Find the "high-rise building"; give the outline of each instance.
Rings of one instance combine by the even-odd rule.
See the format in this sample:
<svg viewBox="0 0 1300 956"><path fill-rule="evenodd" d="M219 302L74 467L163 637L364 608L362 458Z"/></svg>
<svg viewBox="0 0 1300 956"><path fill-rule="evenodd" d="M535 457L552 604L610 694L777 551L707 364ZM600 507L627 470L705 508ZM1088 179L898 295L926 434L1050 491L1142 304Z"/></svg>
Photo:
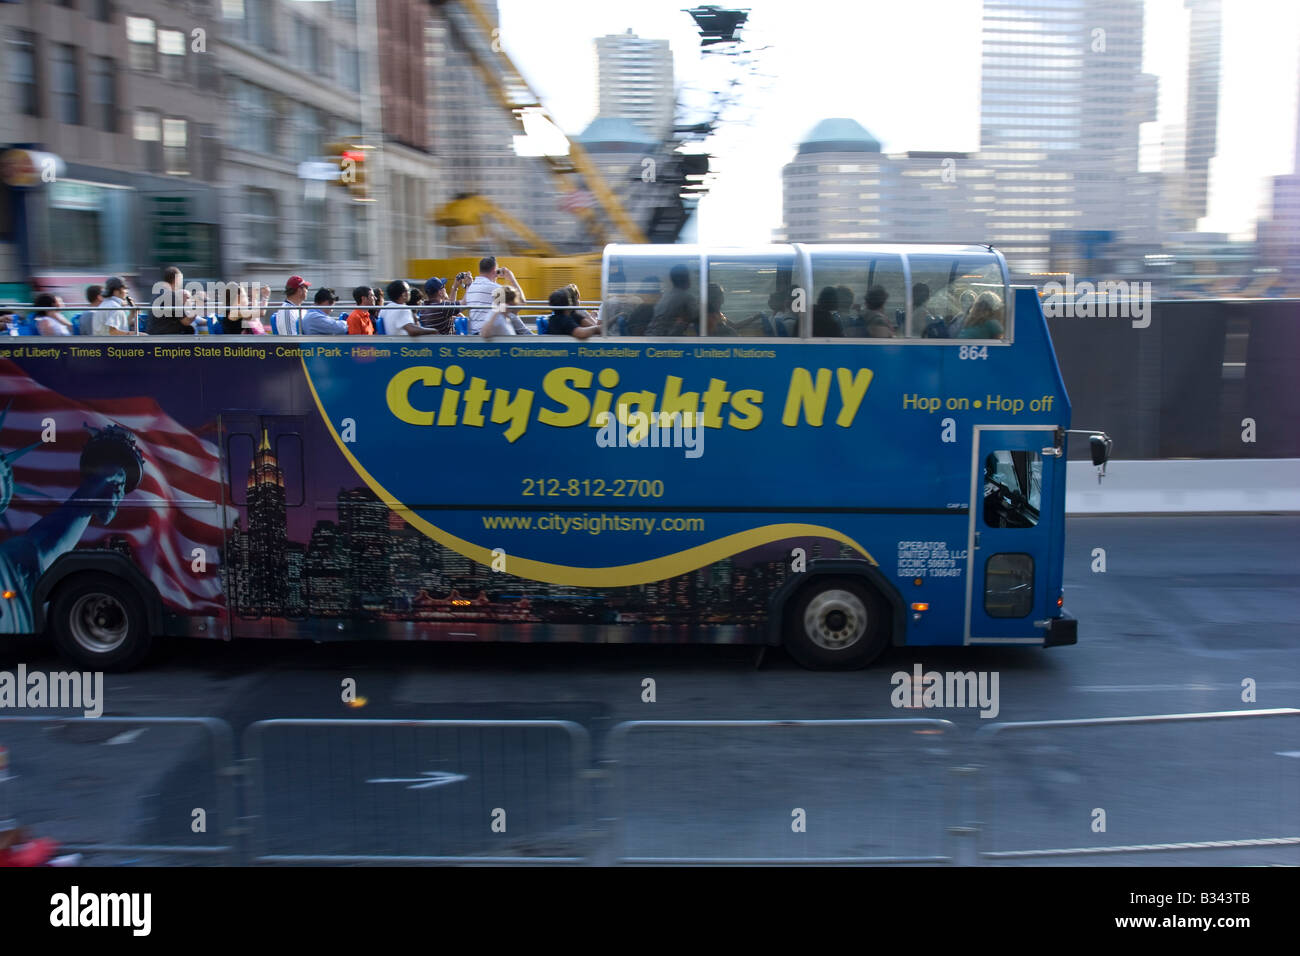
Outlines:
<svg viewBox="0 0 1300 956"><path fill-rule="evenodd" d="M271 446L268 433L264 430L261 442L251 461L247 478L248 542L248 562L250 605L254 612L267 616L278 616L284 614L288 596L287 533L286 497L283 472Z"/></svg>
<svg viewBox="0 0 1300 956"><path fill-rule="evenodd" d="M645 133L657 140L663 139L670 131L674 118L675 98L673 60L668 41L636 37L629 28L624 34L609 35L597 39L599 117L627 119L634 123Z"/></svg>
<svg viewBox="0 0 1300 956"><path fill-rule="evenodd" d="M1292 173L1272 178L1271 209L1269 218L1258 223L1257 238L1261 261L1271 266L1279 268L1289 275L1300 276L1300 92L1298 92L1295 153Z"/></svg>
<svg viewBox="0 0 1300 956"><path fill-rule="evenodd" d="M1012 264L1027 272L1047 268L1051 232L1072 229L1117 229L1127 238L1156 238L1159 177L1139 173L1139 128L1156 117L1156 78L1142 73L1143 9L1141 0L985 0L983 18L980 159L995 172L996 206L988 239L1005 251Z"/></svg>
<svg viewBox="0 0 1300 956"><path fill-rule="evenodd" d="M784 225L774 238L778 241L807 242L887 242L891 241L972 242L984 241L992 205L994 180L990 171L969 154L940 152L882 153L880 143L853 119L837 118L820 121L799 145L796 156L783 170Z"/></svg>
<svg viewBox="0 0 1300 956"><path fill-rule="evenodd" d="M1185 0L1185 6L1190 11L1189 28L1186 123L1184 155L1184 213L1188 220L1187 228L1194 229L1197 220L1207 215L1207 206L1210 162L1217 149L1217 119L1219 107L1220 61L1222 28L1221 19L1221 0Z"/></svg>
<svg viewBox="0 0 1300 956"><path fill-rule="evenodd" d="M559 191L542 158L517 154L514 143L524 130L484 76L484 70L493 70L499 37L485 33L477 18L460 4L443 4L436 8L440 13L430 26L431 50L437 68L429 73L435 117L433 148L443 165L435 206L463 195L484 196L563 252L589 251L589 245L576 217L560 208L557 201ZM502 245L475 239L471 245L462 244L460 238L439 230L432 245L442 254L475 258L490 253L509 253ZM495 31L500 28L496 0L479 0L478 8Z"/></svg>

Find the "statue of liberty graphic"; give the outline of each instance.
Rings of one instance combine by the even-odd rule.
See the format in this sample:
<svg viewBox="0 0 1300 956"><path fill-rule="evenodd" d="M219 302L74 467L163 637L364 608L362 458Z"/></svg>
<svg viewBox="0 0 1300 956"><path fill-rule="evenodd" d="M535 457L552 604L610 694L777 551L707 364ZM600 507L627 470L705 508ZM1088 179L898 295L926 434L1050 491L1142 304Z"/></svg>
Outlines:
<svg viewBox="0 0 1300 956"><path fill-rule="evenodd" d="M92 520L104 526L113 521L122 498L138 487L144 475L144 458L133 434L117 423L98 429L86 424L91 436L80 454L80 484L64 503L21 534L10 536L0 546L0 589L12 597L0 603L0 633L31 633L34 629L31 597L38 579L59 557L75 548ZM42 492L15 484L13 463L45 444L40 441L0 456L0 517L7 510L15 491L43 496ZM0 415L0 432L10 409L11 402Z"/></svg>

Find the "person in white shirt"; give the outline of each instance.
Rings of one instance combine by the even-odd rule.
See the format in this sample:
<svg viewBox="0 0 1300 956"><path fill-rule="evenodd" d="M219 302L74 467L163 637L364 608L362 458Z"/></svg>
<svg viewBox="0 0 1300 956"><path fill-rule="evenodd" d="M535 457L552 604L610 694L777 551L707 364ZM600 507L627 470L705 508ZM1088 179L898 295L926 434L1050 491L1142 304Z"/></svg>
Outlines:
<svg viewBox="0 0 1300 956"><path fill-rule="evenodd" d="M65 318L59 310L63 307L62 299L50 293L44 292L37 295L34 303L38 310L36 321L38 331L41 336L65 336L73 334L71 322Z"/></svg>
<svg viewBox="0 0 1300 956"><path fill-rule="evenodd" d="M311 284L300 276L293 275L286 283L284 304L272 315L272 333L279 335L299 335L302 321L306 310L302 307Z"/></svg>
<svg viewBox="0 0 1300 956"><path fill-rule="evenodd" d="M403 334L415 336L440 334L438 330L421 326L418 321L415 310L406 307L410 297L410 285L401 279L390 282L385 292L386 299L393 305L381 310L379 316L383 328L388 335Z"/></svg>
<svg viewBox="0 0 1300 956"><path fill-rule="evenodd" d="M496 258L488 255L479 261L479 274L466 290L464 302L469 308L469 334L479 334L482 328L494 315L494 297L498 288L497 278L503 278L513 288L520 302L526 301L526 297L511 270L505 267L499 267ZM517 311L507 313L515 334L532 334L519 316Z"/></svg>
<svg viewBox="0 0 1300 956"><path fill-rule="evenodd" d="M121 277L114 276L107 280L103 290L107 296L100 306L112 307L111 311L95 311L92 326L93 333L97 336L134 334L133 327L138 311L126 290L126 284Z"/></svg>

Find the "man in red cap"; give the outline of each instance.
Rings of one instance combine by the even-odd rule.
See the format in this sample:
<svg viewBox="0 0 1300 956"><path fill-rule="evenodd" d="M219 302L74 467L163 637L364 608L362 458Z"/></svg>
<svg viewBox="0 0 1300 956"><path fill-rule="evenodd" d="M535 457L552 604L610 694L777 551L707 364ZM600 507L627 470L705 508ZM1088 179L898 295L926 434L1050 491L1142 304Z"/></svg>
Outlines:
<svg viewBox="0 0 1300 956"><path fill-rule="evenodd" d="M272 315L271 330L276 335L300 335L300 325L305 311L302 306L306 299L310 284L300 276L294 274L286 283L284 304Z"/></svg>

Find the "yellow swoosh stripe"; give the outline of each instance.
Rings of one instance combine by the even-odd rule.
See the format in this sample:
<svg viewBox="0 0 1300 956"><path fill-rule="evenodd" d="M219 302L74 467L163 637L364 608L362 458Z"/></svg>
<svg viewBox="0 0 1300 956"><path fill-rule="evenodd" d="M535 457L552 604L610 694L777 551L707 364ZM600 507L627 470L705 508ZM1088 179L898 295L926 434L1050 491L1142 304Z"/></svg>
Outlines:
<svg viewBox="0 0 1300 956"><path fill-rule="evenodd" d="M672 554L630 564L599 568L574 567L507 555L507 573L533 580L562 585L596 587L628 586L659 581L692 571L745 550L788 538L814 536L836 540L855 549L874 565L878 563L861 544L839 531L820 525L796 523L783 523L756 527ZM492 566L492 551L461 538L434 525L396 499L365 469L342 440L326 413L303 357L304 374L321 417L340 450L361 478L386 506L401 515L406 522L440 544L480 564ZM511 510L507 504L501 510Z"/></svg>

